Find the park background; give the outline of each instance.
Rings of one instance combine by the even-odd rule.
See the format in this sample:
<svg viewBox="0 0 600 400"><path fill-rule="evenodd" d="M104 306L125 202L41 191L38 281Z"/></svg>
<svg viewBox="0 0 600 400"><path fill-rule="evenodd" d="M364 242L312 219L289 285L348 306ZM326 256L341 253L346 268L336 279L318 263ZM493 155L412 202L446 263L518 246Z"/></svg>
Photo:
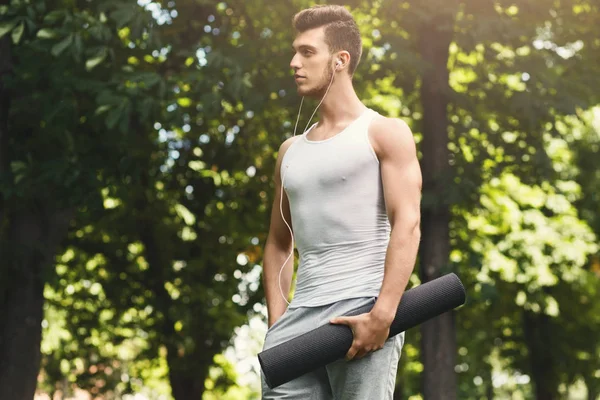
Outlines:
<svg viewBox="0 0 600 400"><path fill-rule="evenodd" d="M291 136L299 101L290 69L293 13L316 2L300 0L172 0L168 1L0 0L0 399L176 399L257 399L260 392L257 357L266 329L260 265L273 195L273 169L280 142ZM467 305L408 333L397 377L396 399L597 399L600 394L600 206L600 6L596 0L422 0L344 1L356 18L365 42L363 56L353 82L364 104L386 115L403 118L415 133L424 180L421 252L410 287L452 271L459 275L469 292ZM307 102L298 129L303 129L316 103ZM435 267L428 276L418 267L424 262Z"/></svg>

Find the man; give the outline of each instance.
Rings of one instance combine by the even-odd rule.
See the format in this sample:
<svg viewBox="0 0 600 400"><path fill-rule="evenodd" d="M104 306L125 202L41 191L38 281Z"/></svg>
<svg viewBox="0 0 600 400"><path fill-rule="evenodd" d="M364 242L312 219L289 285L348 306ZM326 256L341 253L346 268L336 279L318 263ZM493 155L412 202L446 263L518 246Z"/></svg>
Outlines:
<svg viewBox="0 0 600 400"><path fill-rule="evenodd" d="M268 311L268 327L264 349L270 348L323 324L332 323L348 325L353 330L354 340L345 358L270 390L263 379L263 399L299 399L392 400L398 363L404 340L404 334L388 339L390 325L414 267L420 239L421 173L412 132L405 123L397 119L384 117L363 105L353 89L352 78L362 54L360 33L350 13L341 6L316 6L299 12L293 20L297 35L293 44L294 54L291 63L299 95L319 100L319 121L303 134L286 140L279 149L275 175L276 188L269 233L264 252L263 279ZM294 238L300 256L295 294L291 303L286 303L292 280ZM343 315L366 304L374 305L370 313L349 317Z"/></svg>

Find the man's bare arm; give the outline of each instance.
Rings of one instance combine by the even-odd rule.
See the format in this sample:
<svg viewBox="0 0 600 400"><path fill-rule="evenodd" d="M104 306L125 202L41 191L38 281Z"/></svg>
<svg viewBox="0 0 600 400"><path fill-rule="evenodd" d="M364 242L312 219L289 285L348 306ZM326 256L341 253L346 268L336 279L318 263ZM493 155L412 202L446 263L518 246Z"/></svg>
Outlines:
<svg viewBox="0 0 600 400"><path fill-rule="evenodd" d="M380 167L384 191L386 207L391 226L391 235L386 255L384 278L380 294L372 312L375 317L387 323L391 323L414 268L418 251L420 239L420 208L422 184L422 176L413 135L408 125L399 119L387 118L379 118L373 121L369 131L371 142L380 162Z"/></svg>
<svg viewBox="0 0 600 400"><path fill-rule="evenodd" d="M279 282L279 272L281 268L293 249L293 242L290 232L281 215L280 204L287 223L292 227L290 210L287 196L281 189L282 181L280 173L283 156L292 143L297 137L286 140L279 149L274 175L275 193L271 213L269 233L265 244L263 262L263 281L268 313L268 327L272 326L287 309L287 304L280 291ZM292 254L281 273L281 289L287 298L291 287L294 258Z"/></svg>

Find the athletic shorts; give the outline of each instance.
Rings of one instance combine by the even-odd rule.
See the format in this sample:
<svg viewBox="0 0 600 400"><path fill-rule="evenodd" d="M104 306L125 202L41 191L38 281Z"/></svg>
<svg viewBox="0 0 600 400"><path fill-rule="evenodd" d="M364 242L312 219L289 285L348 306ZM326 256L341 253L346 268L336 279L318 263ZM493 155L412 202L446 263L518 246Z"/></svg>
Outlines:
<svg viewBox="0 0 600 400"><path fill-rule="evenodd" d="M372 352L361 358L347 361L343 358L275 388L268 388L261 370L262 400L334 400L392 400L395 386L396 376L400 355L404 342L404 332L387 340L382 349ZM322 325L328 324L330 319L350 313L354 310L368 304L375 305L376 297L364 297L345 300L322 306L289 308L267 331L263 349L266 350Z"/></svg>

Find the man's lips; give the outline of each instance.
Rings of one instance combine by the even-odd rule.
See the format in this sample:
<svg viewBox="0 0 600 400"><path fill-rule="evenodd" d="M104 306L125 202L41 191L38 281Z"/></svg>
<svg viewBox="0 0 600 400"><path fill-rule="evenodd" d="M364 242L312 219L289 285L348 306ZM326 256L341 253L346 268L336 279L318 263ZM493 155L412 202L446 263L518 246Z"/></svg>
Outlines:
<svg viewBox="0 0 600 400"><path fill-rule="evenodd" d="M299 75L294 75L295 79L297 80L301 79L305 79L306 77Z"/></svg>

